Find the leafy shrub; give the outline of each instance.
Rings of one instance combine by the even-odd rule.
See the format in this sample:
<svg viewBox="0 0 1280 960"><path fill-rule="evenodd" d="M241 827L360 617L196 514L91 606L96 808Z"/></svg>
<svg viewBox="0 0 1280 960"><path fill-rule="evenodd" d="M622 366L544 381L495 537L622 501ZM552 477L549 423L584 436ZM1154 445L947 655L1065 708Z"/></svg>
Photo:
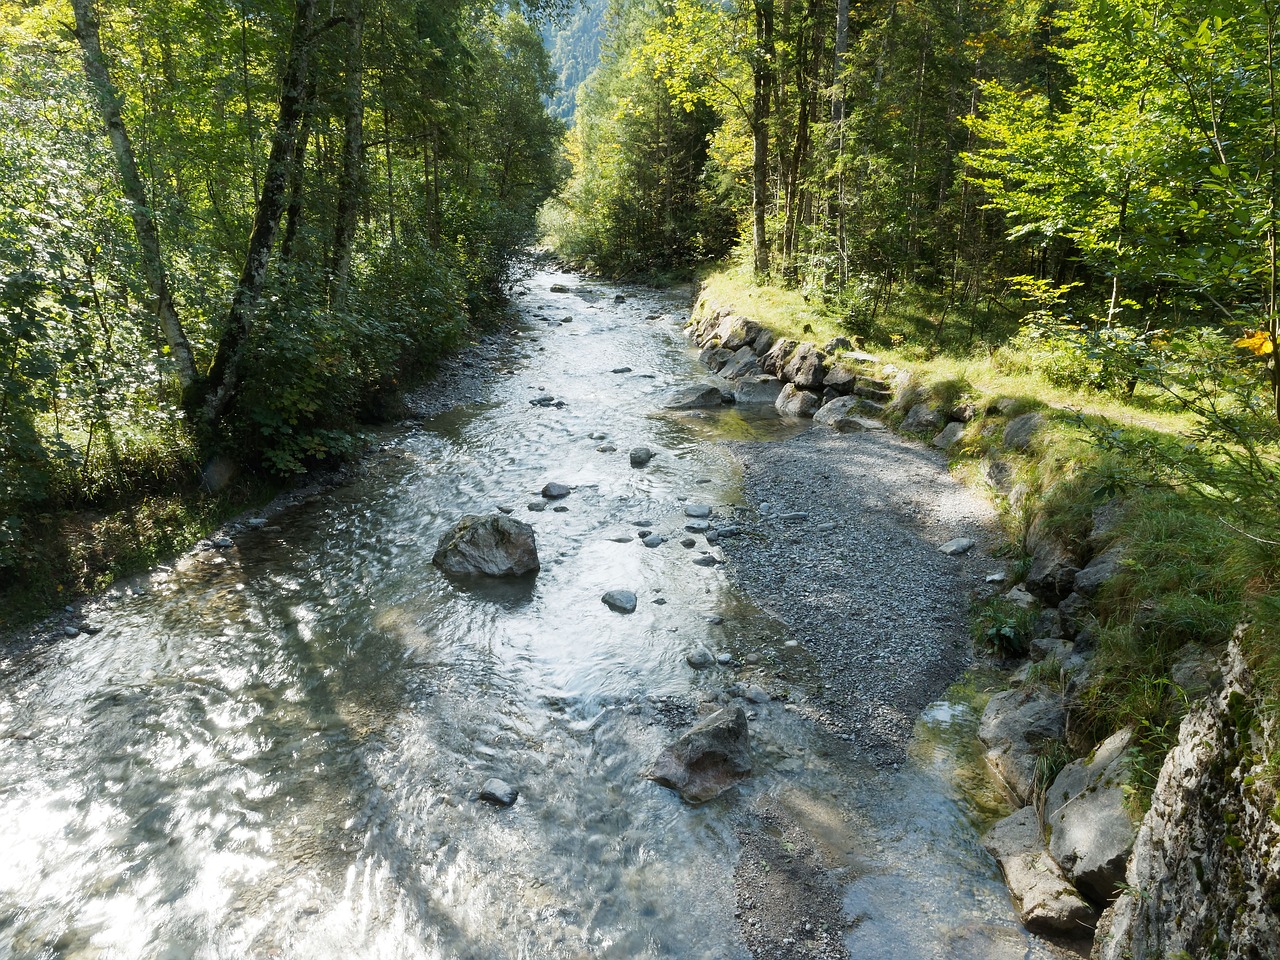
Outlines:
<svg viewBox="0 0 1280 960"><path fill-rule="evenodd" d="M974 613L972 620L972 630L976 645L1004 658L1024 656L1028 650L1036 620L1036 612L1030 608L1025 608L1002 597L996 597L983 602Z"/></svg>

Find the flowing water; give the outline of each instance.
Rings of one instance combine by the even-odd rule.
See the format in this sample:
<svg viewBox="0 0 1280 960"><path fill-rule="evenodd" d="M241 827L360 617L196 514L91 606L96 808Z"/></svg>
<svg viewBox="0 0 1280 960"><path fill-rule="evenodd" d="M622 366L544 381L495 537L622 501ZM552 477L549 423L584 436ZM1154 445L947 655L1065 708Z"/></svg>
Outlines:
<svg viewBox="0 0 1280 960"><path fill-rule="evenodd" d="M847 942L854 957L976 958L1049 956L1019 928L994 867L976 844L974 813L955 785L974 718L960 705L931 708L911 762L895 774L860 768L850 748L778 701L752 709L758 772L736 795L693 809L643 777L644 768L699 701L742 675L729 668L691 671L684 656L698 646L745 661L750 653L791 679L796 700L812 687L810 663L779 626L735 592L721 569L695 567L679 542L685 497L730 512L739 479L715 437L772 439L797 427L765 416L661 414L663 392L700 374L678 327L685 304L663 295L581 285L569 275L535 273L521 299L524 321L486 398L425 425L392 432L359 480L293 507L227 549L198 552L116 597L100 615L102 629L7 661L0 703L0 958L746 958L734 916L735 811L768 794L802 820L846 882ZM535 525L544 568L534 581L483 587L449 581L429 563L437 539L458 517L504 506ZM494 775L519 788L519 802L505 811L475 800L480 785ZM561 511L528 509L550 479L574 486ZM613 587L636 591L640 609L623 617L599 601ZM646 469L631 469L626 451L643 443L659 454ZM655 550L632 538L643 527L674 538ZM563 406L530 403L547 394Z"/></svg>

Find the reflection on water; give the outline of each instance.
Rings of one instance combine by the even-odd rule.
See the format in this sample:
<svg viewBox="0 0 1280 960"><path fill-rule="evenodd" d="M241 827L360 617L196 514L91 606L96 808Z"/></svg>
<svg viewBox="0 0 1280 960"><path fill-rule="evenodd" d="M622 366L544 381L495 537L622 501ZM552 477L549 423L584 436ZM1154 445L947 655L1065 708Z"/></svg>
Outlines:
<svg viewBox="0 0 1280 960"><path fill-rule="evenodd" d="M865 956L889 956L885 943L900 943L900 904L970 923L938 925L937 937L1021 936L939 768L925 754L904 785L851 765L850 750L779 701L754 708L759 772L738 797L692 810L642 776L647 764L699 701L739 679L764 682L782 673L797 699L812 691L812 670L801 648L784 646L781 628L731 589L720 571L689 562L709 544L681 547L686 499L709 503L727 517L737 499L738 476L709 438L775 439L797 429L793 422L733 410L681 416L660 412L662 392L703 373L674 329L679 301L633 290L624 305L605 295L550 294L548 286L571 278L541 273L524 299L529 328L494 365L517 371L496 381L489 403L456 410L418 431L389 435L361 481L296 508L226 551L197 554L156 575L144 596L121 596L102 618L104 631L34 653L0 697L0 958L172 958L313 957L408 958L745 957L733 917L734 812L766 793L779 796L848 869L852 944ZM437 539L458 516L504 507L535 526L544 568L535 581L480 585L447 580L429 562ZM478 787L492 775L516 785L521 799L506 811L476 801ZM757 666L691 671L684 656L699 646ZM621 617L598 600L614 587L636 591L640 609ZM549 479L575 488L556 508L530 510ZM658 452L646 469L631 469L626 451L643 444ZM670 540L651 550L632 537L640 523ZM548 393L564 407L531 404Z"/></svg>

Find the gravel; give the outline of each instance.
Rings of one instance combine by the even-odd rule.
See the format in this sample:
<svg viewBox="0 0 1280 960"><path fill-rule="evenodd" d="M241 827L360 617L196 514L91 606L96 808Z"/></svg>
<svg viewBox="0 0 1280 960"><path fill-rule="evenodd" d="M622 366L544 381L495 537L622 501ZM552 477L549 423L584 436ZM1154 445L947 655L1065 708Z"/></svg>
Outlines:
<svg viewBox="0 0 1280 960"><path fill-rule="evenodd" d="M841 434L816 428L781 442L731 444L732 451L742 464L748 508L742 536L724 545L728 570L757 604L783 621L817 663L823 687L816 704L819 722L854 741L871 761L882 766L901 762L916 719L925 706L937 698L969 663L967 617L970 594L989 571L976 549L970 557L949 557L938 552L938 544L961 536L990 541L996 526L991 505L948 475L944 458L887 432Z"/></svg>

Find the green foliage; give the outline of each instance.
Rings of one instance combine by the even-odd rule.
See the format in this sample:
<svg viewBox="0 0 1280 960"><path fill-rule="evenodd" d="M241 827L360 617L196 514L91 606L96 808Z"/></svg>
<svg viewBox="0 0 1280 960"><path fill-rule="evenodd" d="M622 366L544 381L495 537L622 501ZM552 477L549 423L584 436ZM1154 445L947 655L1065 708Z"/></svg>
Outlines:
<svg viewBox="0 0 1280 960"><path fill-rule="evenodd" d="M677 269L686 271L702 260L723 255L732 243L733 215L708 179L708 137L716 123L714 111L693 99L681 100L658 75L658 54L644 43L647 31L660 21L660 5L639 1L623 4L612 23L601 64L580 91L576 124L566 147L575 172L564 189L543 213L542 228L554 250L568 259L613 276L651 275Z"/></svg>
<svg viewBox="0 0 1280 960"><path fill-rule="evenodd" d="M1019 605L1001 597L994 597L984 601L971 612L971 624L975 645L1003 658L1023 657L1029 648L1036 620L1036 611Z"/></svg>

